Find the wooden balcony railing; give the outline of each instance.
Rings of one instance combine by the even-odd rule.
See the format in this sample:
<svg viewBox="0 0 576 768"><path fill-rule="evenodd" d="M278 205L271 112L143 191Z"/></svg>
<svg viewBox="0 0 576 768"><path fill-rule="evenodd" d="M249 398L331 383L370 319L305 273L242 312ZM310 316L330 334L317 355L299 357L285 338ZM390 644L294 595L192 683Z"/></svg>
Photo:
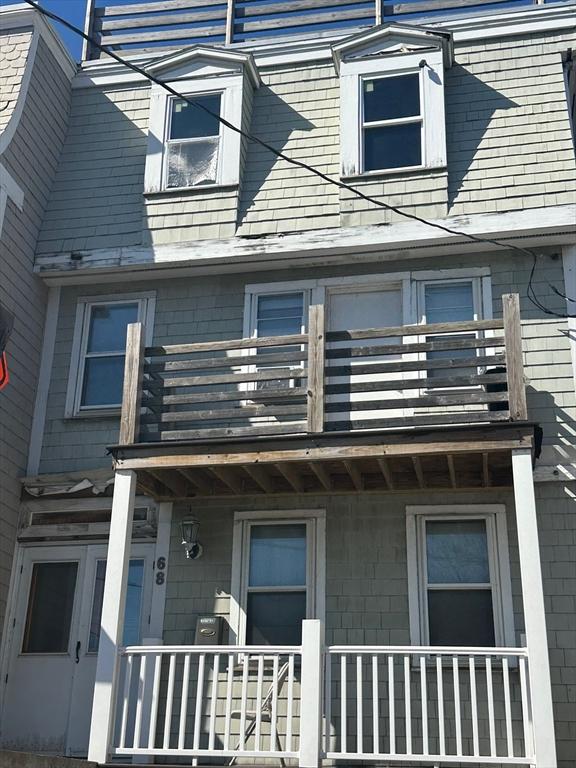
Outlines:
<svg viewBox="0 0 576 768"><path fill-rule="evenodd" d="M307 334L160 346L143 348L144 330L140 324L129 325L120 438L120 445L178 440L192 441L233 437L299 435L353 431L484 424L527 420L518 295L503 296L503 319L326 332L322 305L311 306Z"/></svg>

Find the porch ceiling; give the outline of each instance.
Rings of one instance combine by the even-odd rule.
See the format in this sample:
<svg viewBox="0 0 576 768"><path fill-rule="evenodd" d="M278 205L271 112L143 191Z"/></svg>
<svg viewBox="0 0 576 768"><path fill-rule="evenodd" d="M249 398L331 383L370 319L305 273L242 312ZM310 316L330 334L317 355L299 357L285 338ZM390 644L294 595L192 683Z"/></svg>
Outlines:
<svg viewBox="0 0 576 768"><path fill-rule="evenodd" d="M131 469L137 472L139 490L160 500L208 496L226 496L230 497L295 493L302 494L489 488L510 487L512 483L511 460L512 448L533 448L534 424L516 422L469 428L449 427L431 430L377 431L366 433L327 434L269 439L193 442L176 441L111 447L116 470Z"/></svg>

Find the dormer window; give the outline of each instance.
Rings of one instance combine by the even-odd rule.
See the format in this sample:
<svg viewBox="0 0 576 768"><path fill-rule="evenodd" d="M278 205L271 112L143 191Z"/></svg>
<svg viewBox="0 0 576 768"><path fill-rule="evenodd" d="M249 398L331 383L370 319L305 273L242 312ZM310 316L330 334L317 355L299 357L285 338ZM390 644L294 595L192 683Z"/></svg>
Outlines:
<svg viewBox="0 0 576 768"><path fill-rule="evenodd" d="M449 35L424 28L392 25L358 35L333 46L334 61L340 76L341 149L341 176L348 177L441 168L446 166L446 142L444 96L444 69L451 63L451 43Z"/></svg>
<svg viewBox="0 0 576 768"><path fill-rule="evenodd" d="M189 101L175 98L171 100L169 125L166 143L166 188L175 188L190 187L202 184L213 184L217 182L220 151L221 125L218 119L221 112L222 93L197 96ZM208 110L213 114L203 111L202 107Z"/></svg>
<svg viewBox="0 0 576 768"><path fill-rule="evenodd" d="M406 167L418 167L422 165L422 130L423 120L421 112L420 81L418 72L404 75L363 79L362 88L363 130L363 170L367 172Z"/></svg>
<svg viewBox="0 0 576 768"><path fill-rule="evenodd" d="M243 113L251 104L251 90L259 85L259 77L252 58L249 54L219 50L199 46L191 50L166 57L147 68L154 74L158 73L182 98L173 95L161 86L153 84L151 89L149 127L144 190L144 194L184 192L239 185L243 140L238 133L222 124L221 119L238 126L245 124L249 116Z"/></svg>

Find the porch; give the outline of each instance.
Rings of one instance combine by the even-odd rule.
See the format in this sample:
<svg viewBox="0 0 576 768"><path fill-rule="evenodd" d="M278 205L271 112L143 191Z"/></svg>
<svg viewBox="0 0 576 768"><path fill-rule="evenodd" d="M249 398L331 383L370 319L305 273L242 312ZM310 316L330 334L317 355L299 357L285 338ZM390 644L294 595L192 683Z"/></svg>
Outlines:
<svg viewBox="0 0 576 768"><path fill-rule="evenodd" d="M397 762L412 765L529 765L552 768L556 765L549 670L533 479L534 425L528 421L517 296L505 296L503 320L327 332L321 306L311 306L307 334L145 348L142 325L129 326L120 441L112 450L116 475L102 620L89 755L103 763L111 756L206 760L287 758L306 768L315 768L323 761ZM490 506L496 493L506 495L506 514L515 522L522 591L515 611L523 614L523 633L505 629L512 600L494 610L493 637L478 643L415 642L413 628L419 621L423 637L426 609L406 608L405 642L342 643L325 640L318 600L310 610L309 582L295 590L308 590L301 639L289 645L246 641L246 618L238 588L248 566L235 562L243 538L229 540L232 582L229 613L230 645L152 644L121 648L122 628L133 505L137 488L166 506L221 504L228 515L239 509L273 509L294 521L306 498L323 497L369 499L412 497L402 511L405 551L408 505L425 504L449 491L488 525L489 514L478 511L466 494L474 494ZM402 575L412 593L419 590L419 567ZM502 530L494 528L493 542L500 541ZM218 528L222 540L233 528Z"/></svg>

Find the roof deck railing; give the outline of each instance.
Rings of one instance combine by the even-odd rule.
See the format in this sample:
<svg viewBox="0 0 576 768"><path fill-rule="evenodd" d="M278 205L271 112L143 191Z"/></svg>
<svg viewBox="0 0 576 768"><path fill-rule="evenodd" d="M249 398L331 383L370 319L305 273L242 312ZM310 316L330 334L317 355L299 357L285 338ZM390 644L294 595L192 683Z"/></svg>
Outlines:
<svg viewBox="0 0 576 768"><path fill-rule="evenodd" d="M410 0L398 3L388 0L129 0L124 4L104 4L107 0L87 0L85 31L93 36L100 43L118 52L139 53L172 50L199 43L225 45L267 38L291 35L302 37L317 35L321 32L354 29L382 24L388 19L454 10L472 10L487 5L493 6L511 0ZM97 47L86 44L83 54L84 59L100 58L103 54ZM542 4L543 0L526 0L526 4Z"/></svg>

